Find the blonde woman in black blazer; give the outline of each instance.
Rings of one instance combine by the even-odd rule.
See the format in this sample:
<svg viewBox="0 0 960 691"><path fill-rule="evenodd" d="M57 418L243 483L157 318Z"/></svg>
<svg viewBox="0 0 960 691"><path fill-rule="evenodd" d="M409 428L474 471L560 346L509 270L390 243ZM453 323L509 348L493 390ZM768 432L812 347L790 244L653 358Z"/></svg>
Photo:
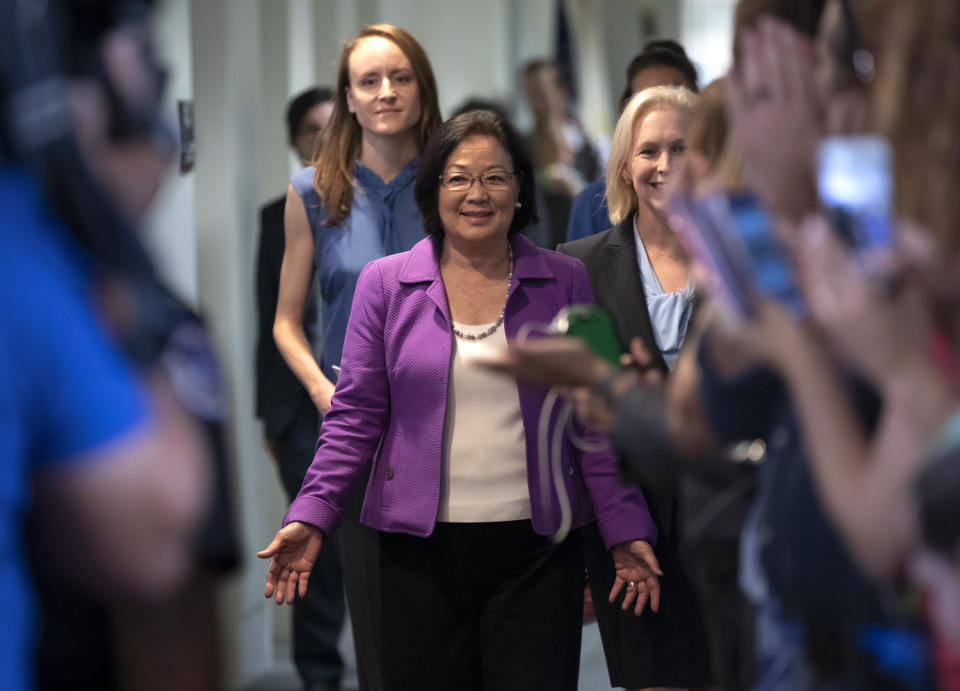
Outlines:
<svg viewBox="0 0 960 691"><path fill-rule="evenodd" d="M651 319L648 292L640 267L644 261L648 280L656 280L665 298L682 293L681 302L692 296L690 262L667 223L664 211L664 183L683 163L685 152L684 132L697 97L682 87L655 87L636 94L625 107L616 129L606 173L606 195L613 227L602 233L557 246L559 251L581 259L586 266L598 305L611 315L622 352L627 353L634 338L641 338L652 356L652 365L666 374L681 342L691 307L680 303L672 333L658 332L658 322ZM663 571L659 612L646 611L639 618L606 600L613 578L613 564L598 541L585 533L587 561L591 588L612 686L629 688L710 686L713 682L703 619L695 590L678 557L679 536L676 484L658 479L642 488L658 529L656 552Z"/></svg>

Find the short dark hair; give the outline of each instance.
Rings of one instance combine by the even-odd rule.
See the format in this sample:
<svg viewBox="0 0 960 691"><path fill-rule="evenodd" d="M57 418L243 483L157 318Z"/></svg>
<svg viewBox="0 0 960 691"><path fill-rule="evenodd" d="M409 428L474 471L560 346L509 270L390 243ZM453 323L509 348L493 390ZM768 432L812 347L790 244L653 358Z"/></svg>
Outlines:
<svg viewBox="0 0 960 691"><path fill-rule="evenodd" d="M631 84L635 76L647 68L661 66L676 69L684 78L684 86L695 93L699 92L697 83L698 77L696 68L690 60L684 48L678 42L668 39L654 39L646 43L642 51L632 59L627 68L626 75L626 84L620 102L622 107L632 96Z"/></svg>
<svg viewBox="0 0 960 691"><path fill-rule="evenodd" d="M521 206L515 212L508 232L512 235L538 219L536 211L534 169L521 138L509 121L488 110L472 110L453 117L442 124L430 138L420 161L415 185L414 196L423 220L424 231L429 235L443 235L443 228L439 215L437 199L441 176L449 156L460 143L473 136L492 136L503 146L512 161L518 185L518 200Z"/></svg>
<svg viewBox="0 0 960 691"><path fill-rule="evenodd" d="M333 95L331 89L324 87L313 87L302 92L289 101L286 113L286 120L288 132L288 140L292 144L298 135L303 119L309 110L315 106L333 100Z"/></svg>

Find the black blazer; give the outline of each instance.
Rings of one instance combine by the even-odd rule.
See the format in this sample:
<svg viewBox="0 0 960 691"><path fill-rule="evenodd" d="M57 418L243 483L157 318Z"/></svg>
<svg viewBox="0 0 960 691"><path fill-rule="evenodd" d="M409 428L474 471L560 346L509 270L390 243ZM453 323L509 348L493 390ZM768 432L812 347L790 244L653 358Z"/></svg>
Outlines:
<svg viewBox="0 0 960 691"><path fill-rule="evenodd" d="M602 597L593 597L599 621L616 622L616 633L610 642L621 676L617 682L635 687L664 686L676 687L709 686L714 682L698 594L680 557L681 526L679 521L678 490L676 468L670 459L672 455L664 439L662 417L649 411L640 415L647 425L636 418L629 418L635 441L627 448L621 448L621 463L629 476L641 478L639 483L658 530L656 552L665 575L661 580L662 611L657 615L647 612L639 618L621 612ZM558 251L581 259L586 266L598 305L610 314L623 352L628 352L633 337L641 337L653 357L653 364L666 374L668 370L655 341L636 255L636 243L631 216L616 226L598 234L558 246ZM588 552L587 561L592 583L597 573L613 568ZM607 574L603 583L613 584L613 574Z"/></svg>
<svg viewBox="0 0 960 691"><path fill-rule="evenodd" d="M656 344L646 303L642 279L636 256L636 244L631 215L614 227L595 235L558 245L558 251L580 259L586 266L597 304L611 316L622 352L629 352L630 343L634 337L641 337L653 358L653 365L667 374L668 368ZM678 539L673 530L676 488L673 482L665 481L664 474L652 468L643 475L659 480L654 485L642 485L650 509L658 528L658 545L665 547Z"/></svg>
<svg viewBox="0 0 960 691"><path fill-rule="evenodd" d="M261 208L261 224L257 262L257 282L258 334L256 350L256 413L264 422L267 439L277 439L283 436L296 419L313 420L314 429L318 424L316 409L306 390L284 361L273 339L273 325L276 312L281 268L285 244L284 222L285 197L281 197ZM309 337L312 325L311 316L316 313L312 296L305 306L304 325Z"/></svg>
<svg viewBox="0 0 960 691"><path fill-rule="evenodd" d="M556 246L558 251L580 259L587 268L597 304L611 316L623 352L629 352L630 341L635 337L640 336L653 356L655 366L665 373L669 370L656 345L649 315L644 297L644 289L636 256L636 246L631 215L616 226L598 234Z"/></svg>

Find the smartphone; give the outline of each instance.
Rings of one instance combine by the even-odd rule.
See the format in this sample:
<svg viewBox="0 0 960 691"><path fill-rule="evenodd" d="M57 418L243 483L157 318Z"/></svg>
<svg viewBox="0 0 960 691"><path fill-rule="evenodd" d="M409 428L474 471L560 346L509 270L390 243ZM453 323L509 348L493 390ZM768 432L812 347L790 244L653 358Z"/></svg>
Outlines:
<svg viewBox="0 0 960 691"><path fill-rule="evenodd" d="M892 163L893 156L890 144L882 137L873 135L827 137L821 140L818 151L818 167L817 184L821 205L837 233L848 247L869 269L878 270L889 257L892 242L893 186Z"/></svg>
<svg viewBox="0 0 960 691"><path fill-rule="evenodd" d="M756 197L748 194L732 194L727 197L733 222L745 244L752 268L754 281L760 294L778 300L796 315L803 315L807 310L800 290L794 280L792 271L784 248L773 232L769 216L762 210Z"/></svg>
<svg viewBox="0 0 960 691"><path fill-rule="evenodd" d="M551 330L556 334L572 337L578 337L585 341L594 353L615 366L619 366L621 353L619 343L611 320L604 310L592 304L577 304L561 309L551 323Z"/></svg>
<svg viewBox="0 0 960 691"><path fill-rule="evenodd" d="M706 269L709 292L724 301L743 319L755 314L758 299L763 296L778 300L795 314L802 315L807 311L802 296L794 281L785 252L773 233L769 219L754 196L719 192L695 198L687 194L677 195L670 201L670 223L694 261Z"/></svg>

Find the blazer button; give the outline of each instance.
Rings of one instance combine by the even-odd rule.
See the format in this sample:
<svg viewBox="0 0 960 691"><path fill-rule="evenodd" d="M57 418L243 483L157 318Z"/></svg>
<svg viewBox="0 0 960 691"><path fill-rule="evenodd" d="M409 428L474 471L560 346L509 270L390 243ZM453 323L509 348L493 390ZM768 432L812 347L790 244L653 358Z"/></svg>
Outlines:
<svg viewBox="0 0 960 691"><path fill-rule="evenodd" d="M574 470L572 466L568 466L567 471L568 476L571 476L571 478L574 474Z"/></svg>
<svg viewBox="0 0 960 691"><path fill-rule="evenodd" d="M394 476L394 472L392 468L389 468L386 473L386 480L392 480Z"/></svg>

